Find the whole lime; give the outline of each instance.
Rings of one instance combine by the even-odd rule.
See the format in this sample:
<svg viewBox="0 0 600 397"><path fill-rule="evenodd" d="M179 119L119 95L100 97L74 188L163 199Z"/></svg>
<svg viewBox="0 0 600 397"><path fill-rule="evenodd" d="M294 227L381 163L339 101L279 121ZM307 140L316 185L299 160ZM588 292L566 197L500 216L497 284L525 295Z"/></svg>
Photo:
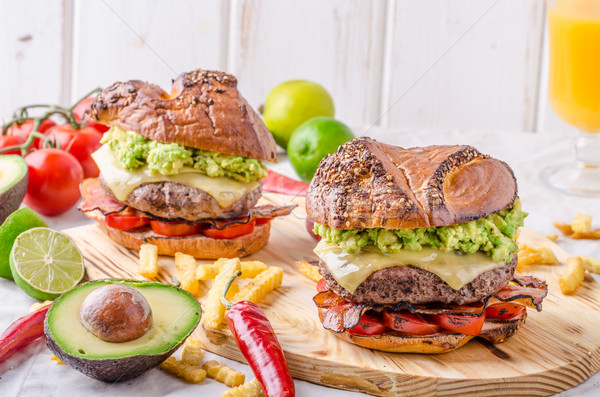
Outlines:
<svg viewBox="0 0 600 397"><path fill-rule="evenodd" d="M292 134L298 126L308 120L317 116L334 116L334 106L333 101L327 90L317 83L301 80L294 80L285 82L275 87L268 95L264 104L263 119L267 127L271 132L277 144L285 149Z"/></svg>
<svg viewBox="0 0 600 397"><path fill-rule="evenodd" d="M47 225L40 215L28 207L24 207L10 214L0 227L0 277L13 280L13 278L10 267L9 257L15 239L23 232L32 228L39 227L45 227Z"/></svg>
<svg viewBox="0 0 600 397"><path fill-rule="evenodd" d="M335 152L341 144L342 144L355 138L350 128L343 123L330 117L320 116L311 119L300 125L293 133L288 144L287 149L288 156L292 165L299 176L305 181L310 181L314 175L321 160L327 155Z"/></svg>

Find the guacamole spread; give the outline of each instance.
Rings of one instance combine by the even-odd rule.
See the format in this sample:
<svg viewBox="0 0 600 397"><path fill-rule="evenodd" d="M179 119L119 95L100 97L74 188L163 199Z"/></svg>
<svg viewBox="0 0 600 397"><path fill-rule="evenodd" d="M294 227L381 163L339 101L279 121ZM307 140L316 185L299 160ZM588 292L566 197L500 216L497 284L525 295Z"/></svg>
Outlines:
<svg viewBox="0 0 600 397"><path fill-rule="evenodd" d="M175 175L185 166L192 167L211 177L217 177L224 176L242 182L251 182L264 178L267 174L267 168L258 160L237 156L197 149L172 143L168 144L157 142L144 137L132 131L126 131L117 126L113 126L104 135L100 142L108 145L121 165L128 170L133 170L146 165L151 172L166 175Z"/></svg>
<svg viewBox="0 0 600 397"><path fill-rule="evenodd" d="M484 218L461 224L447 226L411 229L394 229L376 228L361 230L351 230L335 229L315 222L314 232L319 235L327 242L338 244L341 249L348 253L355 253L368 244L376 246L384 253L396 253L403 249L418 251L425 247L431 247L447 251L453 250L468 253L474 253L480 250L491 256L493 260L509 262L518 249L514 239L517 229L523 225L523 220L528 214L522 211L520 202L517 198L513 207L490 215Z"/></svg>

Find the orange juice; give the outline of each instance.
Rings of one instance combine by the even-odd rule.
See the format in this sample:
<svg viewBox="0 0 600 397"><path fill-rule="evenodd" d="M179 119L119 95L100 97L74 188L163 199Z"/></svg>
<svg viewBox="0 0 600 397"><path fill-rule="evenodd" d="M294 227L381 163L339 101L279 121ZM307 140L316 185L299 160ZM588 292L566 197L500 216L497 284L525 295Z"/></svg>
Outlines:
<svg viewBox="0 0 600 397"><path fill-rule="evenodd" d="M566 122L586 132L595 133L600 133L600 0L557 0L550 3L548 14L550 53L549 96L554 111Z"/></svg>

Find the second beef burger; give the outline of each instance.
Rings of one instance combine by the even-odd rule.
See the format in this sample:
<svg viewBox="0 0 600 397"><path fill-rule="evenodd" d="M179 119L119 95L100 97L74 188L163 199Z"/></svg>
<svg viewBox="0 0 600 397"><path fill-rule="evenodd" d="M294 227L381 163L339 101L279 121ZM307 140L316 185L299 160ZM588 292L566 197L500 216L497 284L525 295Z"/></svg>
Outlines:
<svg viewBox="0 0 600 397"><path fill-rule="evenodd" d="M83 202L81 209L89 216L97 220L111 238L125 247L137 249L144 243L156 244L160 254L172 255L176 252L184 252L199 258L211 258L244 256L256 251L268 242L271 217L289 214L292 207L255 206L261 195L261 181L268 173L262 161L276 162L276 144L260 118L238 92L236 77L225 73L201 70L181 74L175 81L169 94L158 86L137 80L118 82L103 90L92 104L89 113L91 120L111 126L102 139L103 145L93 156L101 172L100 178L86 180L82 185Z"/></svg>
<svg viewBox="0 0 600 397"><path fill-rule="evenodd" d="M308 216L315 220L315 233L323 238L314 250L320 258L320 271L324 278L314 299L325 328L335 332L338 337L361 346L393 352L442 353L456 349L477 335L493 342L502 342L514 334L526 318L526 305L541 310L541 302L547 291L545 283L532 277L514 276L518 249L513 238L527 213L521 211L514 174L507 164L482 154L471 146L435 146L406 149L380 143L368 138L358 138L338 148L337 152L322 161L309 188L306 204Z"/></svg>

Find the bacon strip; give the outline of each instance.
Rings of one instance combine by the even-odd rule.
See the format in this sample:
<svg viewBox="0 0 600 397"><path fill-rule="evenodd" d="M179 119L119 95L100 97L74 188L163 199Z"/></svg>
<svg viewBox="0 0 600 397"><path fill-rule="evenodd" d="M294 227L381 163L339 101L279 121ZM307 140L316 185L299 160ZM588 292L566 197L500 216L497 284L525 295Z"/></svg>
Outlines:
<svg viewBox="0 0 600 397"><path fill-rule="evenodd" d="M90 178L83 181L80 186L83 201L79 207L81 211L86 212L95 210L99 210L104 215L119 213L136 213L141 216L145 216L153 219L166 220L147 213L135 210L123 204L119 203L107 194L97 178ZM247 214L231 219L220 220L210 219L203 219L193 222L186 221L182 219L169 219L191 224L202 223L208 223L215 228L221 230L233 225L238 225L245 224L255 219L264 218L271 218L281 216L289 215L297 205L280 206L270 205L262 205L250 209Z"/></svg>
<svg viewBox="0 0 600 397"><path fill-rule="evenodd" d="M108 195L97 178L88 178L81 182L80 189L83 200L79 207L80 211L87 212L95 210L100 210L105 215L121 212L127 208L127 206L116 201Z"/></svg>
<svg viewBox="0 0 600 397"><path fill-rule="evenodd" d="M506 302L515 303L534 308L540 311L543 298L547 295L547 286L545 282L530 276L515 276L512 281L517 284L509 284L497 292L489 296L481 302L471 305L413 305L402 301L391 310L396 311L406 310L413 314L432 315L481 316L487 307L495 303ZM312 299L318 307L326 310L322 326L335 332L342 332L357 326L363 313L369 310L380 312L390 310L389 306L363 304L354 303L339 296L330 290L318 294Z"/></svg>
<svg viewBox="0 0 600 397"><path fill-rule="evenodd" d="M245 224L255 219L264 218L270 218L289 215L297 205L280 206L270 205L262 205L250 209L247 214L233 219L225 220L206 219L199 222L210 223L212 227L221 230L233 225Z"/></svg>

